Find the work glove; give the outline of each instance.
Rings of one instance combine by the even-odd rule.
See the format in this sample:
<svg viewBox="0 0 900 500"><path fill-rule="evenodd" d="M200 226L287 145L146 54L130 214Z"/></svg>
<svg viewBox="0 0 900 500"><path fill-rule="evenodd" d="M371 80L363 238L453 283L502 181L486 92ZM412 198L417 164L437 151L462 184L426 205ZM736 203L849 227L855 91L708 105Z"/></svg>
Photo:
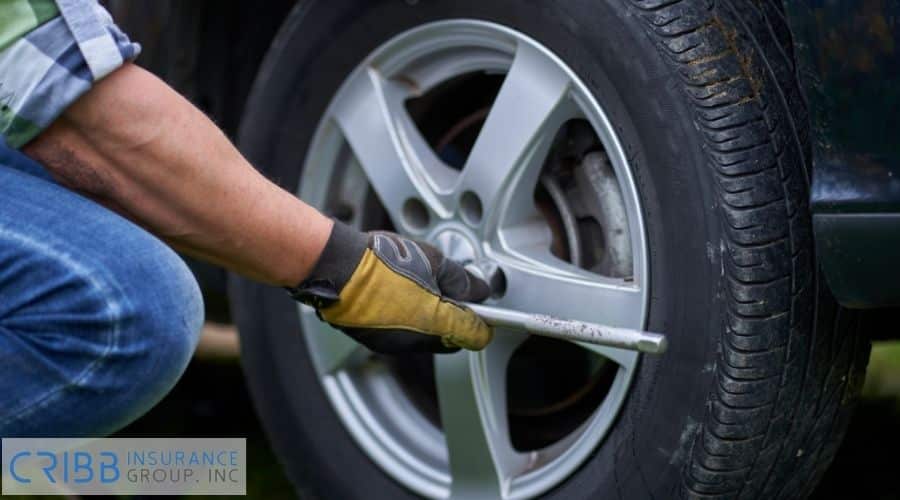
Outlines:
<svg viewBox="0 0 900 500"><path fill-rule="evenodd" d="M392 354L404 352L453 352L459 349L480 350L490 342L493 332L477 315L457 301L482 301L490 295L490 289L484 281L470 274L460 265L446 258L434 247L387 232L362 233L336 221L331 235L309 277L298 286L287 289L295 299L315 308L319 317L376 352Z"/></svg>

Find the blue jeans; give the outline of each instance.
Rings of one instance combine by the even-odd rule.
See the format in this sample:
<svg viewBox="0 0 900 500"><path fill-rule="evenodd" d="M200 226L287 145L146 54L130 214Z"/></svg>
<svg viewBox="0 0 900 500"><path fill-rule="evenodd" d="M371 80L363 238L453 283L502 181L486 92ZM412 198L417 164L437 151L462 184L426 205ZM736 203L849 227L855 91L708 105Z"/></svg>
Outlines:
<svg viewBox="0 0 900 500"><path fill-rule="evenodd" d="M100 206L54 183L40 166L18 152L0 146L0 437L101 436L114 432L146 412L169 391L182 374L195 349L203 319L202 299L196 282L186 265L173 251L141 228Z"/></svg>

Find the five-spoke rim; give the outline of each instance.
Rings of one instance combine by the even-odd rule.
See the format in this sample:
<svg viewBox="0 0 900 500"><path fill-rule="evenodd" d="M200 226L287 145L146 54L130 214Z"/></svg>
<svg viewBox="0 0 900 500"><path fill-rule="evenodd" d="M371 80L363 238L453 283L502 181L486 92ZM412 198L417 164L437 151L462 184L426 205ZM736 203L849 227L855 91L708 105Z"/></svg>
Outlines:
<svg viewBox="0 0 900 500"><path fill-rule="evenodd" d="M299 196L324 209L337 198L361 215L370 185L397 231L425 240L450 230L472 241L479 257L501 266L508 285L497 305L635 329L644 327L648 292L646 252L638 195L625 154L598 100L563 62L536 41L500 25L472 20L457 20L429 24L394 37L369 56L340 87L321 122L305 162ZM442 429L423 416L385 365L373 359L365 349L320 322L308 308L299 310L306 338L327 395L348 431L371 459L396 480L421 495L437 498L455 497L528 498L548 490L572 473L604 438L622 404L638 361L636 352L582 345L619 366L614 381L600 407L574 432L542 450L519 452L510 443L506 406L506 379L508 359L527 336L517 332L499 332L484 352L436 356L434 366ZM603 277L566 262L550 253L550 233L535 208L532 194L552 140L563 123L572 119L587 119L602 143L620 188L631 241L632 274L625 278ZM437 156L407 112L404 103L459 75L478 71L507 75L461 171L448 166Z"/></svg>

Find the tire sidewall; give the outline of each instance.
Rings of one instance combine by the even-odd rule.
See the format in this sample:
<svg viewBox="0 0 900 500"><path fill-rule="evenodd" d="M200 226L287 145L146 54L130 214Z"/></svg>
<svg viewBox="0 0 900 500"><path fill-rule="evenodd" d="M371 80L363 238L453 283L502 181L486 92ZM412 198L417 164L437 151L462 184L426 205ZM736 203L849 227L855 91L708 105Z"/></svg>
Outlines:
<svg viewBox="0 0 900 500"><path fill-rule="evenodd" d="M725 319L719 221L712 176L706 171L701 139L677 76L647 36L643 24L617 1L524 2L509 0L474 0L422 2L333 0L301 3L289 16L262 67L247 106L239 138L240 149L257 168L288 191L296 192L306 151L325 108L345 77L373 50L397 34L428 22L465 18L492 21L519 31L543 44L568 64L603 106L627 154L640 197L647 236L650 273L648 329L668 334L670 349L664 356L643 356L628 397L612 430L580 469L547 496L554 497L600 497L614 494L630 498L675 496L714 382L718 337ZM412 496L373 464L342 427L321 386L302 338L296 306L284 293L237 278L232 283L234 310L242 335L242 355L253 395L271 440L294 482L328 498L399 498Z"/></svg>

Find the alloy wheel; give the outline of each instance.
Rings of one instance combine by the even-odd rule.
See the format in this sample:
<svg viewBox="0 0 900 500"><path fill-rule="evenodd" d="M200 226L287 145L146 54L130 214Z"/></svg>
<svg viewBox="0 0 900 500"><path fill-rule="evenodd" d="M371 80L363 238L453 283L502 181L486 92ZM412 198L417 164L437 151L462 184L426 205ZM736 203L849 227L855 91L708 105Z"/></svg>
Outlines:
<svg viewBox="0 0 900 500"><path fill-rule="evenodd" d="M362 229L385 227L436 245L449 256L479 271L493 282L496 294L489 302L509 308L624 327L644 328L648 294L647 252L639 198L626 155L603 108L603 96L594 96L566 64L535 40L499 25L469 19L431 23L398 35L361 63L339 88L319 126L307 156L298 193L304 200ZM497 331L493 342L482 352L397 359L378 356L318 320L311 309L300 306L301 323L325 391L341 421L367 455L395 480L421 495L433 498L530 498L551 489L571 474L601 443L622 406L639 360L636 352L582 344L548 343L514 331ZM465 85L475 86L490 103L454 121L440 137L423 128L421 108L432 116L460 114L434 95ZM576 364L584 375L575 385L561 372ZM550 420L559 432L533 439Z"/></svg>

